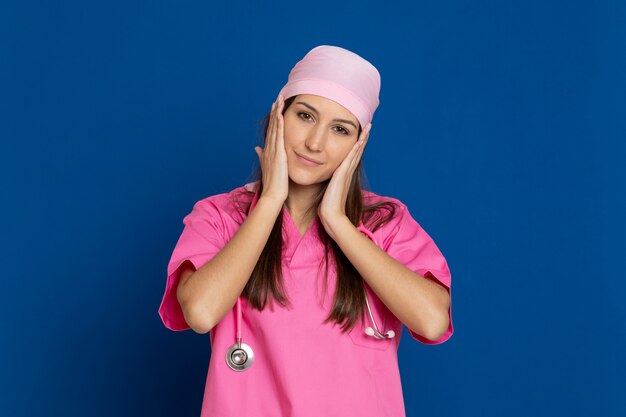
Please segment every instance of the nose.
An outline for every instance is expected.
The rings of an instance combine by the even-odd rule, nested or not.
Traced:
[[[316,126],[311,128],[305,142],[306,147],[313,152],[318,152],[323,150],[325,145],[326,138],[324,130],[319,128]]]

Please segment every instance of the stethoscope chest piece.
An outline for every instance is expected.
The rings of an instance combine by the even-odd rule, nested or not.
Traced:
[[[236,371],[243,371],[249,368],[252,364],[254,360],[254,354],[250,346],[244,343],[239,339],[237,343],[233,344],[226,352],[226,362],[230,368]]]

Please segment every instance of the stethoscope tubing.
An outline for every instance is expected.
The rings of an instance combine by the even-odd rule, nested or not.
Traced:
[[[253,362],[254,356],[252,349],[242,341],[242,319],[241,296],[238,296],[236,303],[236,343],[229,348],[226,354],[226,361],[229,367],[236,371],[242,371],[249,368]],[[365,299],[368,312],[373,328],[368,327],[365,333],[377,339],[393,338],[396,334],[392,329],[382,334],[377,325],[370,306],[366,288],[365,291]],[[357,229],[369,237],[378,247],[382,247],[378,241],[372,233],[364,227],[362,221],[357,228]],[[249,210],[248,215],[250,213],[258,201],[259,197],[258,191],[254,197]],[[383,330],[386,326],[386,316],[383,312]]]

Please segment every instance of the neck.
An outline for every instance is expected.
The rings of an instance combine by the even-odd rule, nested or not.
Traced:
[[[289,193],[285,203],[291,217],[296,221],[306,221],[303,217],[306,211],[313,203],[317,194],[321,188],[321,184],[301,185],[295,183],[289,178]],[[310,219],[315,217],[318,214],[314,212],[306,216]]]

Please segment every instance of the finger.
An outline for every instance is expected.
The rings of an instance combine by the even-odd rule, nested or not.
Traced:
[[[346,156],[342,162],[335,171],[337,175],[345,175],[349,173],[351,168],[354,157],[357,151],[360,146],[360,142],[357,141],[353,146]]]
[[[273,109],[271,115],[271,119],[272,127],[270,133],[272,152],[274,152],[276,147],[275,141],[276,141],[277,122],[277,118],[279,103],[277,98],[277,102],[276,100],[273,105]]]
[[[371,130],[371,123],[368,123],[362,131],[360,136],[360,140],[367,140],[368,137]]]
[[[271,143],[272,149],[271,147],[270,155],[274,155],[277,151],[277,147],[278,123],[278,115],[280,111],[280,99],[276,99],[278,100],[274,104],[274,108],[272,114],[272,122],[271,139]]]
[[[265,142],[265,148],[270,154],[273,148],[272,143],[272,135],[274,123],[274,118],[276,103],[274,102],[271,109],[268,127],[266,134]]]
[[[361,140],[360,153],[359,157],[362,155],[367,144],[369,139],[369,135],[371,130],[371,124],[368,124],[368,126],[365,131]]]
[[[365,148],[367,145],[369,139],[369,135],[371,130],[371,123],[367,129],[365,136],[362,141],[360,147],[357,158],[357,164],[362,158]]]
[[[362,153],[363,146],[363,142],[358,142],[358,144],[355,152],[350,161],[350,162],[348,169],[348,173],[351,177],[358,164]]]
[[[274,146],[274,152],[281,152],[284,148],[283,138],[282,133],[284,129],[282,128],[283,122],[282,112],[284,103],[280,95],[276,104],[276,108],[274,112],[274,134],[272,142]]]
[[[358,156],[359,160],[360,159],[364,151],[365,147],[367,144],[369,138],[369,134],[371,130],[371,125],[369,122],[368,124],[364,130],[361,135]]]
[[[277,145],[279,149],[284,150],[284,117],[282,113],[283,111],[284,105],[284,101],[281,100],[280,105],[278,109],[277,116]]]
[[[368,140],[370,128],[366,127],[362,132],[361,136],[357,142],[356,151],[352,158],[350,167],[351,174],[358,164],[361,159],[366,145]]]

